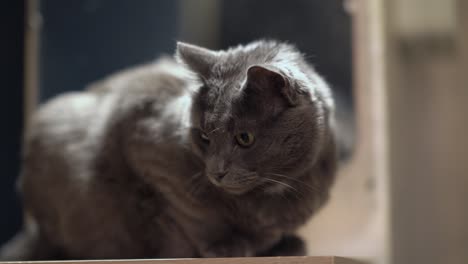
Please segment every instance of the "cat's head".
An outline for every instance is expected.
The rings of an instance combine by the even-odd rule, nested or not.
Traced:
[[[269,41],[259,41],[246,46],[241,46],[224,51],[214,51],[188,44],[179,43],[177,49],[177,58],[199,77],[201,85],[194,95],[192,107],[190,139],[196,154],[205,162],[205,174],[213,184],[232,194],[242,194],[255,190],[275,193],[287,190],[291,183],[313,165],[322,148],[325,134],[329,133],[328,118],[332,103],[329,97],[329,91],[322,79],[305,63],[300,53],[290,45]]]

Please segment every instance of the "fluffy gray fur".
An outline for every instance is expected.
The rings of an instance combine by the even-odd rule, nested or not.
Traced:
[[[83,91],[61,95],[42,106],[35,115],[25,136],[23,165],[19,185],[24,205],[25,219],[24,228],[0,251],[2,260],[134,258],[218,257],[304,254],[304,243],[293,233],[326,202],[335,173],[336,160],[333,127],[333,103],[328,86],[292,45],[270,41],[258,41],[245,46],[240,46],[223,51],[214,51],[179,42],[176,54],[177,62],[167,58],[113,75]],[[237,135],[248,132],[255,137],[252,145],[242,147],[236,140]]]

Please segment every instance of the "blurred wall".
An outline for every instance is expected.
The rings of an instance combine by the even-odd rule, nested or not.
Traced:
[[[467,57],[468,47],[466,39],[468,28],[466,14],[468,6],[464,0],[447,0],[432,4],[425,3],[424,7],[407,5],[406,1],[396,1],[387,4],[388,10],[388,54],[389,58],[387,83],[389,123],[390,173],[390,215],[392,244],[391,249],[393,263],[435,263],[468,263],[468,208],[466,204],[468,200],[468,106]],[[409,12],[431,21],[416,34],[401,33],[401,27],[396,27],[401,5],[407,6]],[[445,13],[445,19],[441,19],[440,13]]]

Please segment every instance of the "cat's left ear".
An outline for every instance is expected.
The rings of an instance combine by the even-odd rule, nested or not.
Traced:
[[[273,89],[274,94],[278,92],[285,98],[289,105],[293,106],[297,105],[298,101],[298,97],[297,93],[290,84],[286,76],[285,76],[276,69],[269,66],[265,66],[255,65],[248,68],[247,73],[247,83],[260,89]]]
[[[176,58],[187,65],[191,70],[198,74],[203,78],[208,79],[210,75],[212,67],[216,62],[218,58],[217,52],[204,48],[194,45],[181,42],[177,42]]]

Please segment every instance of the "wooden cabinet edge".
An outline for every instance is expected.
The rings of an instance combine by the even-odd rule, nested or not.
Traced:
[[[126,263],[137,264],[284,264],[359,264],[364,264],[365,262],[348,258],[329,256],[312,257],[310,256],[304,256],[302,257],[266,257],[244,258],[209,258],[187,259],[152,259],[118,260],[101,260],[67,261],[33,261],[11,262],[0,262],[2,264],[62,264],[122,264]]]

